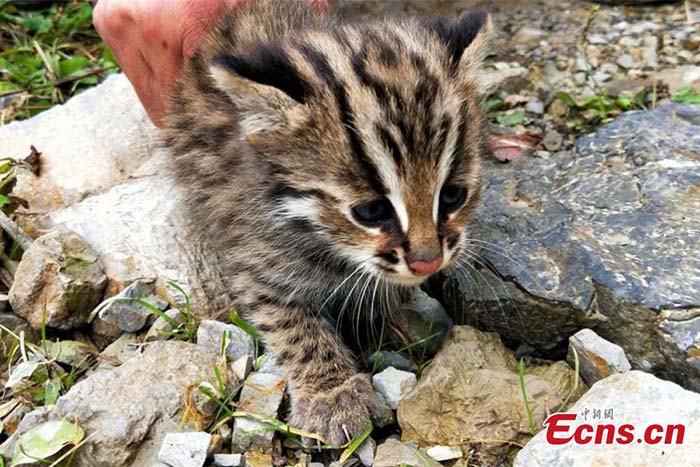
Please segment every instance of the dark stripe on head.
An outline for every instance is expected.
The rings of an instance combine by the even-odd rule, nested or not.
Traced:
[[[298,72],[283,49],[278,45],[265,45],[252,50],[243,56],[221,55],[214,58],[213,63],[223,67],[242,77],[261,84],[274,87],[282,91],[298,102],[305,103],[311,87]]]
[[[436,163],[438,165],[445,150],[447,142],[447,137],[450,131],[452,123],[450,116],[445,114],[441,118],[439,126],[435,140],[435,147]]]
[[[323,200],[326,195],[323,191],[314,189],[310,190],[299,190],[289,185],[282,182],[277,182],[270,186],[268,193],[271,198],[307,198],[311,197]]]
[[[452,177],[455,171],[461,166],[466,163],[468,159],[466,143],[466,117],[467,119],[466,110],[462,110],[459,123],[458,125],[457,136],[454,148],[451,155],[452,159],[450,163],[450,167],[448,179]]]
[[[319,78],[326,82],[334,95],[339,112],[339,116],[342,124],[346,131],[347,136],[351,146],[353,154],[365,172],[366,179],[370,185],[378,194],[385,195],[388,191],[382,182],[379,176],[378,171],[368,156],[356,130],[354,116],[348,100],[347,91],[335,75],[326,57],[320,52],[308,44],[299,44],[299,50],[314,68]]]
[[[390,95],[392,94],[396,95],[398,93],[390,91],[388,84],[381,81],[369,73],[366,68],[367,52],[367,45],[365,44],[360,52],[351,56],[351,64],[362,85],[371,88],[382,107],[387,107],[390,103]]]
[[[399,169],[400,170],[403,165],[403,158],[400,147],[390,132],[382,125],[378,124],[377,127],[377,131],[385,147],[390,153]]]

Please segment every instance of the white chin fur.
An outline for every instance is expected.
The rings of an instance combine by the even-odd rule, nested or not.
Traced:
[[[388,274],[384,277],[390,282],[398,285],[409,286],[417,286],[423,283],[429,276],[409,276],[394,274]]]

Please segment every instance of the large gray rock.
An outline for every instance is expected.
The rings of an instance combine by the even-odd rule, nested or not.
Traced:
[[[700,259],[697,254],[700,232],[700,107],[669,104],[647,112],[627,112],[593,134],[578,139],[576,155],[565,151],[547,159],[519,158],[507,166],[487,164],[482,207],[476,212],[472,248],[481,258],[473,271],[448,278],[442,288],[447,306],[462,321],[500,334],[510,342],[526,343],[542,351],[564,347],[569,336],[584,327],[593,328],[599,335],[623,348],[634,367],[659,374],[700,391],[700,357],[698,351],[700,328]]]
[[[159,149],[157,131],[148,120],[128,80],[122,75],[114,75],[101,84],[34,118],[0,127],[0,140],[4,157],[25,158],[33,144],[41,153],[40,177],[28,171],[20,171],[14,193],[29,202],[29,209],[21,208],[16,212],[17,222],[32,235],[62,227],[80,234],[99,256],[108,278],[107,295],[113,295],[138,278],[157,277],[174,279],[190,293],[193,307],[201,317],[227,316],[231,300],[216,268],[215,254],[203,243],[196,241],[186,227],[187,213],[183,211],[180,196],[164,174],[168,153]]]
[[[100,86],[87,90],[73,98],[66,104],[57,106],[29,120],[19,121],[0,127],[0,138],[3,150],[3,157],[24,158],[29,154],[30,146],[34,145],[42,154],[40,177],[26,171],[20,171],[14,194],[29,201],[32,215],[24,218],[20,209],[20,219],[30,224],[36,213],[45,213],[77,203],[90,196],[107,191],[111,187],[127,180],[133,170],[149,158],[157,145],[157,132],[148,120],[128,80],[122,75],[116,75],[109,78]]]
[[[27,320],[34,329],[41,329],[43,324],[50,327],[67,330],[82,326],[86,321],[89,314],[102,298],[107,279],[97,254],[77,233],[66,231],[55,231],[42,236],[35,240],[23,255],[16,272],[13,285],[9,293],[9,299],[15,313]]]
[[[700,442],[700,394],[688,391],[673,383],[661,380],[649,374],[636,371],[611,376],[595,384],[568,412],[579,414],[575,422],[565,422],[573,427],[583,423],[620,425],[629,424],[635,427],[634,437],[629,444],[616,443],[604,445],[570,443],[555,445],[546,441],[546,432],[542,431],[525,446],[515,459],[514,467],[553,467],[567,465],[633,466],[675,466],[696,465],[698,460],[697,446]],[[649,444],[639,441],[646,427],[656,423],[663,426],[680,424],[686,426],[682,444]],[[612,408],[612,418],[603,416],[594,419],[592,415],[596,409],[604,414]],[[556,437],[567,437],[573,433],[558,433]],[[584,421],[584,413],[589,414]]]
[[[76,421],[91,437],[89,443],[80,449],[72,465],[98,467],[127,466],[137,458],[140,465],[149,465],[155,461],[155,456],[163,438],[168,431],[177,431],[178,427],[172,420],[181,409],[185,388],[190,384],[214,378],[214,368],[217,363],[217,354],[212,350],[181,342],[168,341],[149,344],[143,353],[133,357],[114,370],[97,372],[77,384],[61,397],[50,414],[51,418],[64,418]],[[2,446],[2,453],[11,452],[14,441],[12,437]],[[144,455],[140,450],[147,450],[149,455]],[[149,441],[140,446],[146,437]]]

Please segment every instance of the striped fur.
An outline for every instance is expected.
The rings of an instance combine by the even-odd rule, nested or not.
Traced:
[[[469,215],[478,199],[482,124],[478,87],[478,65],[489,25],[487,17],[479,12],[453,20],[380,20],[355,24],[336,22],[325,14],[311,12],[304,1],[256,0],[228,15],[187,67],[172,100],[164,141],[173,152],[172,172],[185,197],[193,225],[221,253],[223,270],[239,309],[265,334],[266,342],[286,372],[292,400],[291,424],[325,435],[328,442],[339,443],[361,431],[374,406],[370,379],[358,373],[355,359],[337,333],[337,324],[361,309],[371,317],[390,308],[425,277],[414,275],[407,263],[443,256],[443,269],[459,254]],[[386,215],[380,222],[369,223],[357,213],[357,207],[377,200]],[[463,188],[467,196],[453,209],[445,209],[447,193],[460,194]]]

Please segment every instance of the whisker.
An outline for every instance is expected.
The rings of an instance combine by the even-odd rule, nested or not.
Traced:
[[[466,238],[464,241],[476,246],[481,249],[494,253],[517,265],[537,287],[544,291],[545,289],[538,279],[531,273],[523,262],[511,256],[506,249],[494,243],[476,239]]]

